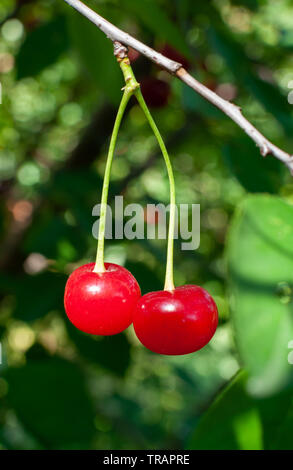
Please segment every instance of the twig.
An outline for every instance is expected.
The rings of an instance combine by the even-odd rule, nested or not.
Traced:
[[[79,0],[64,0],[93,23],[114,43],[119,43],[131,47],[170,73],[177,76],[179,79],[228,116],[240,127],[244,130],[249,137],[253,140],[260,149],[261,154],[265,157],[266,155],[271,154],[285,164],[293,176],[293,156],[284,151],[273,144],[244,117],[239,107],[221,97],[198,81],[185,70],[180,63],[174,61],[169,59],[115,26],[85,5]]]

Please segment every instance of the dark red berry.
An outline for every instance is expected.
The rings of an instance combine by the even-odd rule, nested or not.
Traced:
[[[156,353],[168,355],[181,355],[194,352],[204,347],[212,338],[216,330],[218,322],[218,313],[216,305],[214,301],[208,292],[202,288],[194,285],[188,285],[176,288],[173,292],[167,291],[152,292],[145,295],[140,299],[134,312],[133,323],[135,331],[139,339],[145,347]]]
[[[65,290],[64,302],[66,313],[69,319],[77,328],[86,333],[97,335],[113,335],[121,332],[130,326],[134,310],[141,295],[140,289],[136,280],[128,270],[118,265],[110,263],[105,263],[106,272],[102,273],[97,273],[93,272],[95,264],[91,263],[82,266],[74,271],[70,276],[67,282]]]
[[[162,80],[152,77],[146,77],[141,82],[141,90],[144,98],[148,106],[152,108],[161,108],[167,105],[170,94],[170,87],[168,83]]]
[[[170,45],[166,44],[161,48],[160,52],[165,56],[174,61],[179,62],[187,71],[191,66],[191,65],[187,58],[183,56],[183,55]]]
[[[211,78],[211,79],[208,80],[204,82],[205,86],[210,89],[210,90],[215,91],[218,85],[217,81],[216,80]]]
[[[134,49],[130,47],[128,49],[128,57],[131,63],[135,62],[140,56],[140,53]]]

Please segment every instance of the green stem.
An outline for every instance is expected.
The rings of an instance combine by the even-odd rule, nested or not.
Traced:
[[[119,107],[114,126],[111,138],[109,150],[107,158],[102,193],[100,219],[99,228],[98,243],[95,267],[94,267],[93,271],[97,273],[101,273],[105,272],[104,257],[104,243],[106,223],[107,204],[109,188],[109,184],[112,165],[117,139],[122,119],[129,100],[139,86],[128,63],[128,59],[125,59],[120,62],[120,66],[124,75],[126,84],[121,102]]]
[[[174,240],[176,201],[175,184],[172,166],[167,150],[161,135],[155,122],[146,104],[140,89],[139,87],[134,93],[152,129],[160,147],[166,164],[169,179],[170,189],[170,207],[169,228],[168,239],[167,258],[166,269],[165,284],[164,289],[172,292],[175,288],[174,283],[173,266],[174,244]]]
[[[120,61],[120,66],[123,73],[126,84],[121,102],[118,111],[113,130],[108,154],[102,191],[101,208],[98,243],[97,253],[95,266],[93,271],[97,273],[101,273],[105,272],[104,259],[104,242],[106,222],[106,215],[109,185],[112,164],[118,135],[121,123],[128,101],[133,94],[135,95],[152,129],[160,147],[166,164],[170,186],[170,211],[167,254],[166,273],[164,290],[174,291],[173,268],[174,238],[176,207],[175,184],[171,162],[165,145],[161,135],[152,117],[143,97],[138,83],[135,78],[128,57]]]

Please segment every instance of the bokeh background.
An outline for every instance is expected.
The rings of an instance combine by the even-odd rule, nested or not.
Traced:
[[[293,211],[292,178],[281,163],[269,156],[264,159],[255,146],[235,124],[185,86],[132,51],[133,67],[167,144],[174,166],[179,203],[201,204],[201,242],[198,251],[181,251],[179,241],[175,246],[175,277],[177,285],[192,283],[201,285],[213,295],[219,308],[220,325],[211,343],[198,353],[180,357],[155,356],[140,345],[131,328],[123,334],[103,339],[84,335],[70,325],[63,310],[64,282],[75,267],[95,259],[96,242],[92,236],[93,208],[99,202],[107,148],[123,83],[109,43],[96,28],[60,0],[2,0],[0,7],[0,68],[2,93],[0,137],[1,246],[0,257],[0,337],[2,349],[0,372],[0,449],[292,449],[293,426],[292,381],[293,364]],[[292,153],[293,145],[293,6],[291,0],[216,0],[212,2],[187,0],[91,0],[87,4],[146,43],[182,61],[199,80],[225,98],[241,106],[245,115],[276,144]],[[157,145],[138,106],[132,100],[122,127],[112,174],[110,196],[123,195],[126,203],[168,203],[168,178]],[[139,280],[143,293],[163,288],[166,242],[152,240],[106,241],[106,260],[126,265]],[[146,225],[156,221],[146,215]]]

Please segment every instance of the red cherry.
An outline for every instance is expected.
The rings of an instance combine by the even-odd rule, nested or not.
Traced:
[[[140,53],[134,49],[130,47],[128,49],[128,57],[131,63],[136,62],[140,56]]]
[[[211,78],[204,82],[205,86],[211,90],[215,92],[218,85],[217,81],[215,79]]]
[[[152,77],[146,77],[141,82],[141,90],[144,98],[148,106],[152,108],[161,108],[167,105],[170,93],[170,87],[168,83],[162,80]]]
[[[91,263],[80,267],[73,272],[68,279],[65,290],[64,302],[66,313],[69,319],[77,328],[86,333],[97,335],[113,335],[121,332],[130,326],[132,320],[133,312],[141,295],[140,289],[136,280],[128,270],[118,265],[110,263],[105,263],[106,272],[102,273],[97,273],[93,272],[95,264]]]
[[[145,295],[139,300],[134,315],[133,323],[136,334],[144,346],[156,353],[168,355],[180,355],[192,353],[204,347],[212,338],[216,330],[218,322],[218,313],[216,305],[209,293],[201,287],[193,285],[188,285],[176,288],[173,292],[167,291],[152,292]]]
[[[160,51],[163,55],[172,60],[178,62],[187,70],[191,67],[191,65],[187,58],[183,56],[183,55],[170,45],[169,44],[165,44],[161,49]]]

